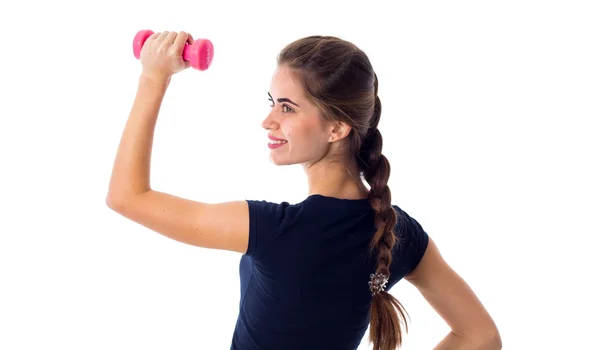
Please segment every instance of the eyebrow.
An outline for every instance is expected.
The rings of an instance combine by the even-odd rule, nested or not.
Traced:
[[[300,107],[299,105],[287,98],[279,98],[278,97],[277,102],[288,102],[298,107]],[[270,93],[268,91],[268,95],[271,99],[271,100],[273,99]]]

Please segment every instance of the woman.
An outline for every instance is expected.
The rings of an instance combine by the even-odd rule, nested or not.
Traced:
[[[500,349],[501,341],[495,324],[471,289],[444,261],[435,244],[418,222],[397,206],[393,205],[389,186],[390,165],[382,151],[382,136],[378,129],[381,112],[377,77],[365,53],[352,44],[335,37],[311,36],[293,42],[281,51],[269,91],[272,110],[261,125],[269,131],[271,159],[277,165],[301,164],[308,178],[309,196],[298,204],[248,200],[214,204],[195,202],[152,190],[149,184],[152,137],[160,105],[172,75],[190,66],[181,57],[183,46],[194,41],[186,32],[157,32],[146,41],[141,54],[142,72],[136,97],[117,153],[106,203],[118,213],[172,239],[201,247],[236,251],[243,254],[240,262],[241,294],[239,318],[234,331],[231,349],[357,349],[369,325],[369,338],[375,349],[395,349],[402,344],[402,323],[406,329],[406,313],[401,303],[387,292],[402,278],[413,284],[453,330],[439,344],[438,349]]]

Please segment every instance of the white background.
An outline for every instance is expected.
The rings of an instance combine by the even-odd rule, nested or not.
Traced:
[[[238,254],[194,247],[171,240],[113,212],[104,204],[114,157],[135,94],[141,66],[132,53],[131,42],[138,29],[189,31],[197,38],[209,38],[215,45],[214,65],[206,72],[187,70],[175,76],[164,100],[156,131],[152,162],[152,188],[194,200],[214,202],[242,199],[300,202],[307,194],[306,180],[300,166],[275,167],[268,159],[266,132],[259,125],[270,109],[267,95],[277,53],[289,42],[309,34],[334,35],[355,43],[367,53],[379,77],[383,113],[380,125],[384,140],[384,153],[391,161],[393,202],[415,217],[438,244],[445,258],[476,292],[497,323],[506,349],[590,349],[597,345],[598,275],[600,116],[600,13],[594,1],[489,1],[356,2],[346,1],[182,2],[117,1],[99,2],[3,2],[0,6],[0,155],[0,349],[229,349],[239,301]],[[450,330],[413,286],[402,280],[393,290],[412,316],[403,349],[432,349]]]

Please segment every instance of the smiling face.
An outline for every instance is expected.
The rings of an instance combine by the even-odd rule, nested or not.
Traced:
[[[269,94],[272,109],[261,125],[267,130],[270,137],[285,140],[280,144],[269,144],[271,161],[276,165],[309,164],[315,163],[324,157],[329,149],[330,130],[327,128],[327,124],[323,119],[317,106],[313,104],[306,98],[302,87],[294,78],[289,68],[283,66],[277,68],[272,78]]]

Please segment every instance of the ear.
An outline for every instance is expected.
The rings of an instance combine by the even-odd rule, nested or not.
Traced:
[[[334,121],[330,126],[329,130],[330,138],[329,136],[329,141],[337,141],[347,137],[351,130],[351,127],[346,123],[339,121]]]

